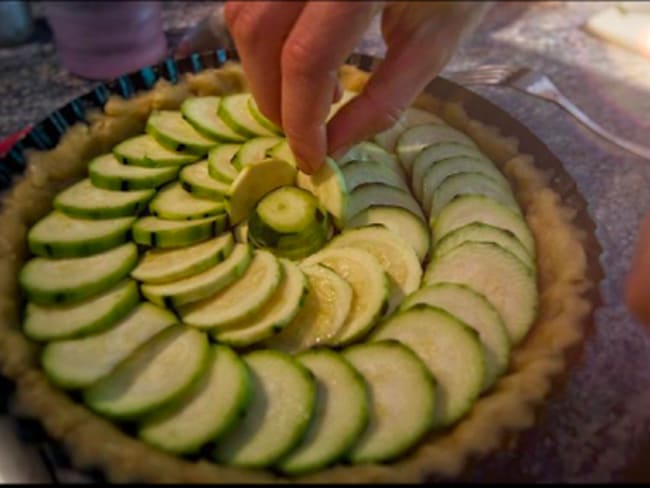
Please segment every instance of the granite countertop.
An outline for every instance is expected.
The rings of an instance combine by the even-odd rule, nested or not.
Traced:
[[[588,202],[604,252],[602,261],[606,277],[601,287],[604,303],[595,313],[595,331],[587,341],[580,362],[574,366],[565,383],[552,394],[536,426],[523,435],[517,448],[499,453],[476,465],[462,480],[467,481],[513,480],[543,482],[650,481],[646,459],[650,444],[650,335],[629,314],[622,302],[624,281],[641,217],[650,206],[650,163],[615,147],[578,124],[560,108],[510,88],[496,87],[471,87],[475,91],[520,120],[558,156]],[[608,6],[608,2],[504,2],[492,10],[477,33],[463,46],[443,73],[487,63],[509,63],[529,66],[547,73],[570,99],[605,127],[636,142],[646,143],[650,122],[650,61],[616,46],[610,46],[584,32],[582,25],[592,14]],[[92,87],[94,83],[71,76],[61,68],[46,30],[32,43],[13,49],[0,49],[0,139],[43,116]],[[212,2],[168,2],[164,8],[165,27],[173,44],[182,32],[214,6]],[[359,51],[380,56],[385,51],[376,22],[359,45]]]

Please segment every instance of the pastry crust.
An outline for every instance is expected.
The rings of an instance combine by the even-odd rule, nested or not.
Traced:
[[[219,95],[247,90],[246,80],[238,64],[226,64],[222,68],[186,75],[180,83],[172,85],[162,80],[151,90],[127,100],[112,96],[102,111],[89,114],[87,124],[79,123],[66,132],[55,149],[43,152],[30,151],[26,172],[4,196],[0,210],[0,347],[0,372],[16,382],[16,413],[39,420],[51,436],[66,447],[75,466],[81,469],[100,468],[111,482],[270,482],[287,480],[268,471],[245,470],[222,466],[203,460],[195,462],[162,452],[126,434],[113,424],[89,410],[49,383],[39,366],[39,346],[21,333],[22,301],[17,281],[18,272],[28,256],[26,241],[27,229],[50,210],[53,196],[68,184],[85,176],[88,161],[125,138],[143,131],[148,114],[155,108],[177,109],[186,97],[201,95]],[[512,434],[534,425],[536,410],[550,391],[552,380],[566,369],[566,352],[583,339],[586,324],[592,305],[585,295],[594,285],[587,279],[587,261],[584,236],[574,222],[575,210],[565,205],[549,186],[549,176],[539,169],[531,156],[519,154],[516,140],[502,135],[497,129],[470,118],[459,104],[446,102],[424,94],[413,104],[437,114],[451,125],[467,133],[502,170],[509,180],[536,241],[539,297],[538,318],[524,342],[513,351],[508,371],[491,390],[477,401],[468,415],[449,430],[430,434],[404,458],[387,465],[340,466],[293,479],[299,482],[337,483],[350,482],[422,482],[430,476],[456,477],[473,457],[484,455],[500,447]],[[358,90],[367,80],[368,74],[352,66],[347,66],[340,72],[345,88]]]

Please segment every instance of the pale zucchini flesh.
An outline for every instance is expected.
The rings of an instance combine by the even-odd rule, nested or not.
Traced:
[[[380,162],[372,160],[356,160],[354,161],[349,161],[342,169],[343,174],[346,181],[346,186],[349,191],[353,191],[358,186],[369,183],[380,183],[402,189],[405,191],[410,191],[402,176],[385,166]]]
[[[347,212],[346,222],[352,219],[361,212],[370,207],[378,205],[384,205],[402,208],[409,211],[424,222],[425,220],[424,215],[420,207],[411,194],[407,191],[380,183],[370,183],[359,186],[351,192]]]
[[[214,455],[217,461],[240,467],[260,468],[272,465],[298,444],[308,427],[313,415],[316,401],[316,385],[312,375],[307,369],[289,355],[276,351],[262,350],[247,354],[244,358],[252,374],[254,391],[252,401],[244,419],[217,445]]]
[[[112,153],[99,156],[93,159],[89,164],[89,177],[95,187],[116,191],[132,191],[150,189],[154,189],[176,178],[178,171],[178,167],[149,168],[123,164],[116,159],[114,155]]]
[[[344,167],[352,161],[375,161],[392,171],[403,178],[404,176],[404,171],[401,165],[398,161],[395,155],[387,151],[377,144],[369,141],[363,141],[349,148],[348,152],[336,161],[339,166]]]
[[[225,230],[228,220],[226,215],[221,214],[208,218],[185,221],[175,220],[166,220],[151,216],[147,216],[139,219],[132,225],[133,239],[138,244],[159,248],[170,248],[186,246],[201,242],[221,233]]]
[[[434,379],[424,363],[408,348],[396,341],[387,340],[352,346],[343,351],[344,356],[361,375],[368,386],[370,398],[369,424],[347,454],[347,458],[354,463],[375,463],[389,461],[401,455],[420,440],[432,428],[438,394]]]
[[[76,389],[88,387],[109,374],[123,361],[140,347],[166,328],[178,323],[177,318],[168,311],[145,302],[137,306],[131,313],[108,330],[82,338],[50,342],[43,351],[42,360],[43,367],[49,378],[62,387],[68,389]]]
[[[113,152],[114,156],[122,163],[138,166],[158,168],[172,166],[178,167],[198,160],[200,156],[190,153],[175,151],[168,148],[159,143],[155,138],[148,134],[144,134],[128,139],[114,147]]]
[[[102,331],[112,326],[128,314],[140,301],[137,285],[135,281],[126,279],[106,291],[79,302],[68,305],[41,305],[34,303],[27,303],[25,310],[23,330],[28,337],[37,341],[50,341],[75,338]]]
[[[210,350],[207,369],[200,380],[188,394],[179,402],[149,416],[140,423],[138,431],[139,436],[148,443],[169,452],[180,454],[192,454],[197,452],[204,443],[216,441],[237,425],[238,421],[245,413],[252,399],[252,380],[245,364],[231,349],[222,345],[215,345]]]
[[[275,133],[268,129],[257,121],[250,110],[248,101],[252,97],[250,93],[242,93],[224,96],[221,100],[217,113],[220,118],[234,131],[247,138],[263,136],[275,136]]]
[[[47,305],[58,304],[68,304],[80,301],[106,291],[126,277],[137,263],[138,255],[136,246],[132,243],[126,243],[116,248],[86,257],[76,258],[52,259],[37,257],[27,262],[22,269],[19,276],[19,282],[28,299],[34,303]]]
[[[215,96],[206,96],[204,97],[195,97],[186,99],[182,104],[180,109],[183,116],[196,130],[206,136],[225,143],[234,142],[241,142],[246,139],[240,134],[231,129],[219,116],[217,112],[221,101],[221,97]]]
[[[247,165],[256,163],[270,157],[268,154],[269,150],[283,140],[278,137],[257,137],[247,141],[241,145],[241,147],[233,159],[232,164],[236,169],[240,170]]]
[[[221,181],[215,179],[210,175],[207,161],[201,161],[184,167],[179,174],[179,179],[184,190],[194,196],[199,198],[217,201],[223,200],[228,191],[229,185]]]
[[[190,220],[201,219],[211,217],[225,212],[225,205],[223,200],[217,200],[206,198],[200,198],[185,190],[180,182],[173,182],[161,189],[149,204],[150,211],[153,216],[168,220]]]
[[[435,423],[436,427],[444,427],[452,424],[466,414],[478,397],[482,389],[485,375],[485,366],[482,346],[478,338],[478,333],[443,310],[420,303],[407,310],[394,315],[381,325],[372,336],[370,340],[379,341],[390,339],[398,341],[412,350],[422,360],[436,380],[436,392]]]
[[[124,361],[110,374],[83,391],[83,398],[90,408],[107,417],[123,420],[130,420],[138,418],[157,410],[183,397],[201,377],[208,365],[209,344],[205,334],[190,328],[177,325],[168,328],[156,336]]]
[[[208,155],[208,173],[215,179],[229,185],[236,178],[239,173],[239,170],[233,166],[232,161],[242,145],[237,144],[223,144],[211,150]]]
[[[425,110],[414,107],[410,107],[405,110],[400,118],[394,126],[374,136],[374,141],[387,151],[394,152],[398,140],[404,131],[413,126],[425,124],[444,124],[443,120],[436,115]]]
[[[310,192],[317,197],[322,207],[326,209],[334,218],[334,222],[338,229],[343,228],[347,213],[349,194],[342,171],[333,159],[327,157],[325,162],[317,172],[311,175],[298,171],[296,178],[296,185]]]
[[[209,149],[219,144],[215,140],[207,137],[196,131],[196,129],[184,119],[180,111],[172,110],[154,110],[150,115],[147,121],[146,128],[146,132],[154,137],[159,142],[165,146],[177,151],[187,151],[201,155],[207,153]]]

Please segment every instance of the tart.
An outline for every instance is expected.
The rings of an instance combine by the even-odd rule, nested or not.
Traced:
[[[281,131],[257,111],[239,64],[231,63],[186,77],[174,85],[160,80],[153,89],[127,100],[116,97],[68,131],[53,150],[29,153],[27,172],[2,199],[0,250],[0,372],[15,381],[18,413],[39,419],[49,434],[66,447],[78,469],[100,468],[111,481],[180,482],[417,482],[429,476],[458,476],[470,459],[497,449],[513,433],[531,426],[554,377],[565,369],[565,352],[581,341],[589,309],[586,248],[572,211],[550,187],[549,178],[528,155],[519,154],[516,141],[468,117],[461,105],[422,94],[394,127],[358,145],[311,177],[300,172]],[[340,72],[346,95],[331,114],[363,88],[368,73],[347,65]]]

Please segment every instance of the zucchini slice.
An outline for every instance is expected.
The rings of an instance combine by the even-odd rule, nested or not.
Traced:
[[[442,282],[448,282],[464,284],[484,295],[499,312],[505,324],[512,343],[517,344],[522,340],[534,322],[537,311],[538,298],[535,275],[521,260],[502,247],[491,242],[465,242],[429,264],[423,280],[427,285]]]
[[[359,93],[353,91],[344,89],[341,98],[336,102],[331,105],[326,121],[331,120],[341,108],[353,99]]]
[[[429,251],[431,239],[429,230],[425,223],[411,212],[402,208],[383,205],[373,205],[358,214],[346,224],[346,228],[355,228],[379,223],[403,238],[413,248],[417,255],[420,262],[423,262]]]
[[[425,110],[414,107],[408,107],[403,113],[397,123],[390,128],[374,136],[375,142],[388,152],[395,152],[397,141],[404,131],[413,126],[425,124],[433,124],[444,125],[444,121],[434,114]]]
[[[244,347],[261,341],[283,330],[296,316],[300,312],[308,292],[306,276],[296,264],[286,259],[279,259],[283,270],[282,280],[274,293],[265,305],[255,316],[232,325],[229,329],[213,332],[213,336],[217,341],[237,347]]]
[[[492,199],[482,195],[469,194],[459,196],[445,206],[437,217],[430,222],[432,229],[432,235],[434,247],[444,237],[451,232],[470,223],[479,222],[497,227],[512,232],[524,246],[531,256],[535,256],[535,241],[525,221],[521,215]]]
[[[108,190],[96,187],[89,179],[83,179],[60,193],[54,199],[53,204],[54,208],[72,217],[95,219],[104,219],[124,217],[137,215],[146,209],[146,205],[155,194],[155,190],[151,189],[131,191],[118,191]]]
[[[269,251],[255,250],[252,260],[243,275],[229,286],[213,296],[199,302],[190,304],[180,309],[180,313],[185,323],[201,329],[209,329],[226,330],[231,328],[240,321],[245,320],[257,314],[265,305],[279,286],[282,276],[282,269],[278,260]]]
[[[346,185],[345,179],[341,170],[334,160],[330,158],[326,158],[325,162],[317,172],[311,175],[298,171],[296,179],[297,186],[303,188],[316,196],[322,207],[326,209],[334,218],[334,223],[339,229],[343,228],[348,206],[348,202],[349,192]]]
[[[535,264],[533,258],[528,252],[523,245],[511,231],[480,222],[475,222],[453,230],[437,242],[432,258],[434,260],[439,258],[450,250],[467,241],[478,242],[492,242],[497,244],[509,251],[520,259],[529,267],[531,271],[535,272]]]
[[[266,194],[258,203],[254,212],[265,226],[271,231],[282,234],[293,234],[304,230],[316,224],[318,207],[318,203],[315,197],[305,190],[296,187],[284,186]],[[321,214],[321,220],[325,218]]]
[[[253,117],[257,122],[268,130],[278,135],[282,135],[282,129],[275,124],[262,114],[257,105],[254,98],[250,96],[247,101],[250,112]]]
[[[113,152],[114,156],[122,163],[138,166],[158,168],[172,166],[176,167],[196,161],[200,156],[195,154],[184,152],[175,151],[168,148],[159,143],[154,137],[148,134],[143,134],[126,140],[114,147]]]
[[[384,205],[402,208],[409,211],[424,222],[426,221],[420,207],[411,194],[407,191],[380,183],[369,183],[357,187],[350,195],[346,221],[352,220],[358,214],[371,206]]]
[[[230,184],[237,176],[239,172],[232,164],[232,160],[241,147],[239,144],[223,144],[211,150],[208,155],[208,173],[215,179],[226,184]]]
[[[142,282],[160,284],[178,280],[201,273],[222,261],[231,254],[234,244],[232,234],[226,233],[216,238],[191,246],[167,250],[151,249],[146,252],[136,267],[131,273],[132,277]]]
[[[69,216],[57,210],[54,210],[36,223],[28,232],[28,243],[30,251],[37,256],[57,258],[68,258],[83,257],[106,251],[125,243],[129,238],[131,228],[135,221],[135,217],[124,217],[98,220],[84,219]]]
[[[288,352],[302,351],[316,345],[322,345],[329,344],[343,326],[350,312],[353,298],[353,290],[349,283],[327,267],[317,264],[312,265],[302,265],[301,268],[307,278],[308,284],[308,292],[303,306],[293,320],[277,335],[270,338],[267,343],[270,347]]]
[[[396,341],[387,340],[373,343],[355,345],[344,350],[343,355],[362,376],[368,386],[370,397],[370,413],[368,426],[347,454],[347,458],[354,463],[370,463],[385,462],[400,456],[419,441],[432,427],[438,395],[434,379],[424,363],[408,348]],[[345,409],[346,400],[340,402]]]
[[[246,411],[252,399],[253,387],[250,374],[242,360],[229,347],[217,345],[210,348],[207,369],[200,380],[181,402],[171,407],[149,416],[140,423],[138,433],[144,441],[163,450],[177,454],[194,454],[206,443],[217,440],[222,437],[237,424]]]
[[[499,376],[505,372],[508,367],[511,347],[506,328],[498,312],[485,297],[465,285],[441,282],[435,285],[428,286],[420,289],[411,295],[402,303],[401,310],[406,310],[418,304],[426,304],[443,309],[471,327],[479,333],[485,359],[485,378],[482,390],[487,390],[493,385]]]
[[[281,460],[278,466],[283,472],[294,475],[301,474],[323,468],[337,461],[349,450],[366,428],[369,420],[370,400],[365,381],[343,356],[327,349],[320,349],[304,352],[296,359],[313,374],[317,384],[316,407],[314,417],[300,444]]]
[[[133,224],[133,240],[138,244],[161,248],[167,248],[188,246],[208,239],[223,232],[227,224],[227,217],[224,213],[212,217],[186,221],[166,220],[151,216],[147,216],[139,219]]]
[[[51,342],[44,349],[42,357],[43,370],[58,386],[68,389],[76,389],[88,387],[109,374],[123,361],[141,346],[146,343],[161,331],[178,323],[177,318],[168,311],[148,303],[142,303],[130,314],[111,328],[103,332],[82,338]]]
[[[388,307],[386,314],[390,313],[398,307],[404,298],[419,288],[422,276],[422,269],[416,253],[403,238],[379,224],[355,229],[347,229],[336,237],[328,244],[328,248],[352,247],[366,251],[377,259],[390,279],[391,289]]]
[[[476,331],[443,310],[420,303],[407,310],[394,315],[379,327],[370,339],[378,342],[388,339],[397,340],[415,352],[425,364],[436,380],[436,391],[435,424],[437,428],[451,425],[469,411],[478,397],[484,384],[485,368],[483,350]],[[391,364],[383,358],[382,364]]]
[[[350,247],[330,248],[328,247],[302,261],[304,265],[321,264],[330,268],[349,283],[353,290],[353,296],[350,311],[342,327],[330,342],[339,345],[346,344],[362,337],[373,327],[378,319],[385,313],[388,306],[390,287],[390,282],[381,265],[375,257],[366,251]]]
[[[434,194],[441,184],[450,176],[465,173],[476,173],[484,175],[499,184],[510,194],[510,188],[509,183],[502,173],[489,161],[463,156],[451,158],[438,161],[429,168],[424,177],[421,203],[424,209],[430,209],[432,203]]]
[[[30,338],[37,341],[50,341],[75,338],[102,331],[112,326],[129,313],[140,301],[137,285],[135,281],[127,279],[104,292],[77,303],[66,305],[40,305],[32,302],[26,304],[23,331]]]
[[[346,181],[346,185],[349,191],[353,191],[358,186],[369,183],[380,183],[402,189],[405,191],[409,191],[407,184],[400,175],[378,161],[370,160],[358,160],[354,161],[349,161],[342,169],[343,174]]]
[[[107,291],[128,275],[137,263],[138,255],[136,246],[132,243],[126,243],[111,250],[85,257],[77,258],[53,259],[39,257],[29,260],[20,271],[19,280],[21,286],[30,301],[39,304],[47,305],[54,304],[67,304],[80,301],[93,296]]]
[[[149,210],[153,216],[168,220],[190,220],[201,219],[214,216],[225,212],[225,205],[223,201],[204,198],[199,198],[186,191],[178,181],[167,185],[159,191],[149,205]]]
[[[252,98],[251,93],[242,93],[238,94],[233,94],[222,97],[217,113],[220,118],[234,131],[247,138],[263,136],[275,136],[276,134],[258,122],[252,113],[249,107],[249,99]]]
[[[218,443],[214,456],[220,462],[240,467],[260,468],[272,465],[299,443],[309,425],[314,412],[316,401],[316,384],[310,372],[291,356],[277,351],[261,350],[247,354],[244,359],[252,374],[254,389],[252,402],[245,416],[235,428]]]
[[[517,213],[522,212],[509,187],[505,187],[500,183],[490,177],[485,176],[483,173],[473,172],[467,173],[458,173],[447,176],[433,192],[431,204],[428,208],[428,214],[431,219],[435,219],[441,210],[446,205],[455,198],[461,195],[474,194],[478,194],[486,196],[511,209]]]
[[[204,271],[176,281],[158,284],[142,284],[141,289],[142,294],[153,303],[173,309],[179,306],[204,299],[224,289],[240,278],[246,271],[251,261],[251,253],[249,245],[235,245],[226,256],[224,260]]]
[[[210,175],[207,161],[202,161],[189,165],[183,168],[180,173],[179,177],[181,185],[185,191],[198,198],[209,199],[217,201],[223,200],[228,191],[229,184],[217,180]]]
[[[403,178],[405,176],[403,168],[395,156],[387,151],[377,144],[369,141],[363,141],[350,148],[346,154],[337,160],[337,164],[343,168],[349,163],[353,161],[375,161],[388,168]]]
[[[454,142],[472,147],[477,147],[473,140],[463,133],[447,125],[433,124],[425,124],[411,127],[403,132],[399,137],[396,148],[396,152],[407,174],[411,176],[413,162],[420,152],[429,145],[445,142]]]
[[[443,160],[460,157],[465,157],[480,160],[491,163],[491,161],[475,147],[452,142],[442,142],[427,146],[418,154],[413,163],[411,177],[411,186],[417,200],[423,202],[423,184],[425,175],[431,166]]]
[[[228,193],[228,210],[231,224],[237,224],[248,218],[252,210],[262,197],[271,191],[282,186],[288,186],[294,183],[296,176],[296,169],[284,160],[272,159],[265,159],[258,162],[247,165],[239,174],[230,187]]]
[[[89,164],[89,178],[96,187],[108,190],[121,191],[132,191],[150,189],[154,189],[176,178],[178,171],[178,167],[147,168],[123,164],[117,160],[113,154],[104,154],[93,159]]]
[[[245,137],[231,129],[219,116],[217,112],[221,101],[221,97],[215,96],[207,96],[203,97],[195,97],[186,99],[182,104],[180,110],[183,116],[197,131],[206,136],[225,143],[234,142],[243,142]]]
[[[232,160],[232,164],[236,169],[240,170],[247,165],[255,163],[268,158],[267,154],[269,150],[283,140],[278,137],[257,137],[247,141],[241,145],[241,147]]]
[[[285,160],[293,166],[297,168],[297,162],[295,156],[292,151],[288,142],[286,139],[282,139],[282,140],[272,147],[267,151],[268,156],[272,158]]]
[[[103,415],[120,420],[136,419],[182,399],[185,395],[203,375],[208,365],[209,353],[209,344],[205,334],[199,331],[175,324],[156,336],[124,361],[110,374],[83,391],[83,398],[90,408]]]
[[[170,110],[154,110],[150,115],[147,121],[145,130],[163,145],[173,150],[182,152],[187,151],[196,154],[203,155],[207,153],[210,149],[218,144],[214,139],[208,138],[195,130],[193,126],[184,119],[180,111]]]

